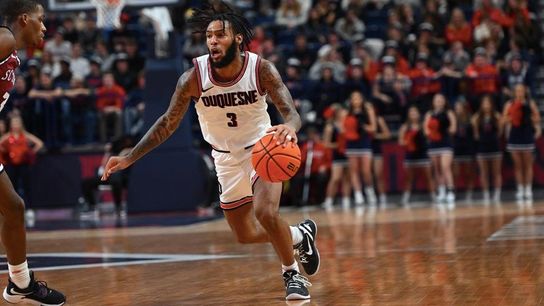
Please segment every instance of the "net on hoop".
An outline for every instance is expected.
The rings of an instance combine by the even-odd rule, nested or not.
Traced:
[[[125,0],[91,0],[91,3],[96,7],[97,11],[97,27],[103,29],[115,29],[120,27],[120,16],[123,8],[125,4]]]

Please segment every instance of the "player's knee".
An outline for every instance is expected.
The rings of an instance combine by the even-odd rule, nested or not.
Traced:
[[[274,210],[267,207],[263,207],[265,208],[256,208],[255,213],[257,219],[261,225],[265,226],[271,222],[274,222],[275,218],[277,214]]]
[[[24,202],[21,197],[17,196],[12,198],[7,203],[7,205],[4,210],[5,217],[6,221],[11,221],[16,222],[24,219],[24,213],[25,207]]]

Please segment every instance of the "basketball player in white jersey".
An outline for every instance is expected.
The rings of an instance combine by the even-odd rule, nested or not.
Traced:
[[[209,53],[193,60],[194,68],[189,69],[180,77],[168,109],[155,123],[131,152],[124,156],[111,157],[106,166],[103,179],[107,179],[111,173],[126,168],[167,139],[177,128],[191,101],[195,101],[199,120],[204,139],[212,145],[214,160],[221,189],[220,200],[227,221],[240,243],[272,243],[280,259],[286,288],[286,299],[310,299],[308,280],[300,274],[298,265],[293,256],[293,245],[298,251],[301,264],[308,275],[314,275],[319,267],[319,253],[315,246],[316,224],[311,220],[306,220],[297,226],[290,226],[278,215],[282,184],[267,182],[258,178],[251,164],[251,148],[265,133],[274,133],[279,144],[297,143],[296,131],[300,128],[301,122],[289,92],[274,65],[253,53],[240,51],[251,41],[252,31],[249,22],[221,1],[217,8],[197,9],[189,22],[196,31],[205,33]],[[267,112],[267,95],[282,114],[284,123],[272,127]]]
[[[3,293],[3,298],[10,303],[29,303],[35,305],[62,305],[66,302],[64,295],[58,291],[48,288],[46,284],[35,280],[33,273],[29,270],[26,255],[26,237],[24,217],[24,205],[23,201],[16,192],[2,164],[0,162],[0,212],[2,216],[1,239],[5,249],[8,263],[9,277],[8,284]],[[9,100],[9,94],[15,83],[15,70],[20,66],[20,61],[17,55],[17,49],[36,46],[42,42],[46,28],[43,23],[44,19],[44,8],[34,0],[0,0],[0,16],[4,23],[0,27],[0,112]]]

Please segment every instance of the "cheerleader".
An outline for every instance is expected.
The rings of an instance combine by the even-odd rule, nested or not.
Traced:
[[[514,164],[517,187],[516,200],[532,200],[533,159],[533,151],[535,147],[535,139],[541,136],[540,117],[536,103],[528,97],[527,88],[522,84],[515,85],[513,99],[507,102],[504,108],[503,115],[508,133],[507,149],[510,153]]]
[[[332,118],[328,120],[325,126],[323,138],[325,145],[333,151],[333,155],[331,175],[326,190],[326,198],[323,204],[324,209],[331,209],[333,206],[334,199],[340,183],[342,186],[342,206],[347,209],[350,205],[350,199],[351,189],[350,176],[347,158],[345,154],[346,144],[344,132],[344,121],[347,115],[347,110],[338,104],[334,104],[330,106],[333,111]]]
[[[437,202],[447,201],[449,203],[453,203],[455,200],[453,175],[452,174],[452,167],[453,153],[451,136],[456,133],[456,121],[454,113],[446,108],[446,102],[445,97],[441,94],[436,94],[433,98],[432,109],[426,114],[424,124],[425,134],[428,140],[429,146],[429,153],[436,181],[439,183]]]
[[[372,139],[372,146],[373,168],[374,176],[376,181],[376,185],[379,196],[379,202],[381,206],[385,206],[386,204],[385,182],[384,180],[383,169],[382,142],[391,138],[391,133],[383,117],[377,115],[377,130]]]
[[[464,101],[457,101],[454,108],[457,124],[457,128],[453,138],[454,154],[454,177],[458,179],[460,175],[466,183],[466,202],[471,201],[475,177],[475,147],[474,136],[468,104]]]
[[[344,122],[345,136],[347,141],[346,148],[346,153],[350,170],[351,184],[354,191],[355,204],[360,205],[364,204],[360,175],[362,174],[365,187],[365,192],[367,199],[371,205],[376,205],[376,197],[372,183],[372,161],[371,136],[376,130],[376,119],[373,105],[366,101],[360,91],[355,91],[350,95],[349,102],[349,113]]]
[[[403,196],[402,197],[402,204],[406,206],[409,202],[414,177],[416,170],[420,169],[424,171],[428,186],[428,189],[431,194],[431,198],[434,198],[434,194],[435,186],[432,177],[431,165],[427,149],[426,141],[421,122],[421,117],[418,108],[415,106],[411,106],[408,110],[408,114],[406,122],[401,127],[399,130],[399,144],[405,148],[404,170],[406,177]]]
[[[501,170],[502,158],[502,154],[500,146],[500,140],[502,133],[503,127],[500,113],[495,110],[493,101],[491,95],[484,95],[481,101],[479,111],[471,119],[476,143],[477,159],[480,175],[480,182],[482,187],[483,199],[484,203],[490,202],[489,180],[490,173],[493,180],[493,201],[497,203],[500,202],[500,197],[502,181],[502,174]]]

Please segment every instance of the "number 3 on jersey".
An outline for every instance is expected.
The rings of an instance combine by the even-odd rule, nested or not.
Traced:
[[[226,124],[230,127],[236,127],[238,126],[237,117],[236,113],[226,113],[227,118],[231,119],[229,120],[231,121]]]
[[[1,112],[7,102],[10,96],[10,95],[7,91],[3,96],[1,101],[0,104],[0,110]]]

